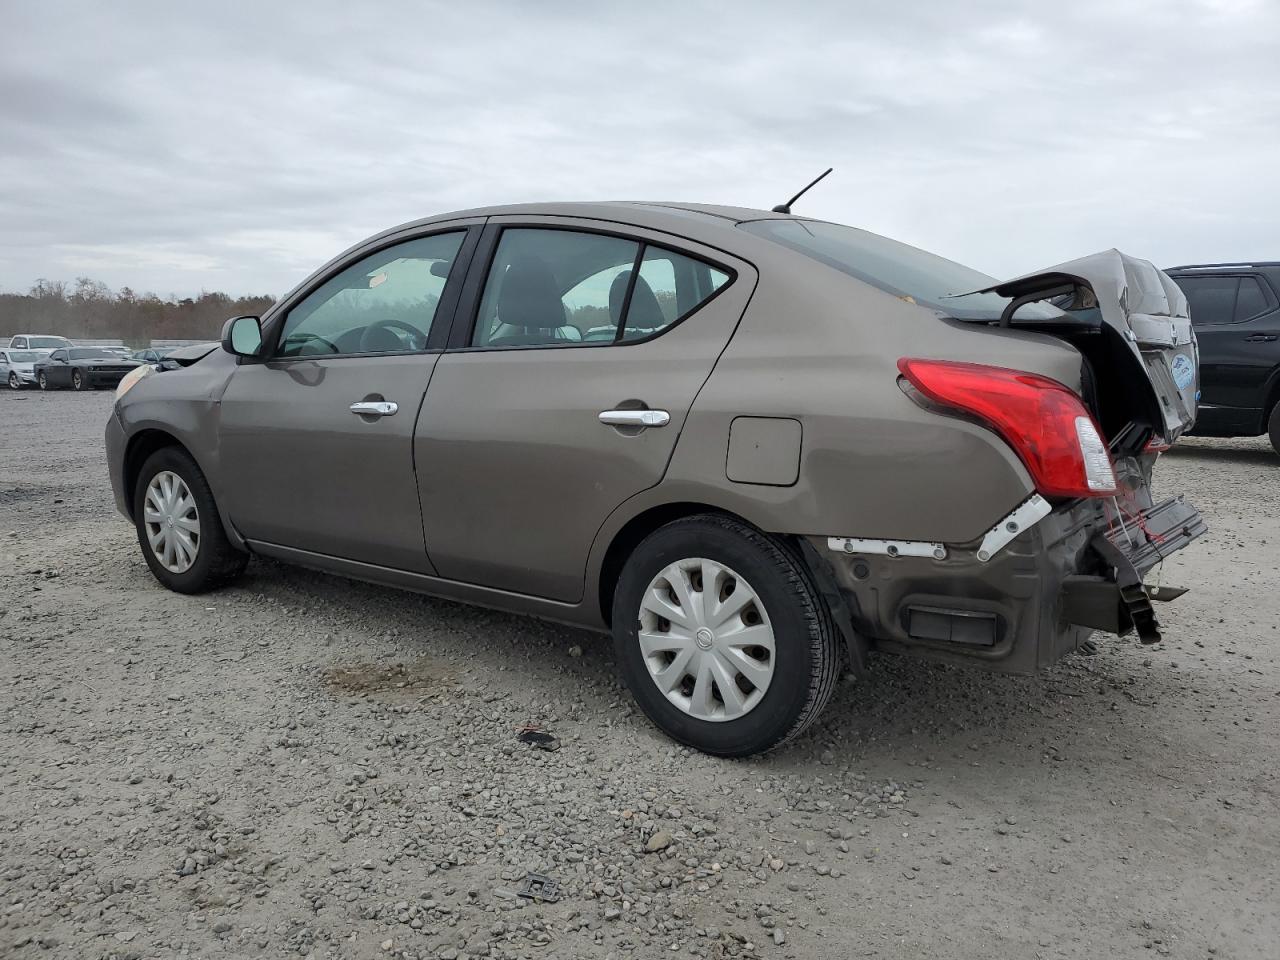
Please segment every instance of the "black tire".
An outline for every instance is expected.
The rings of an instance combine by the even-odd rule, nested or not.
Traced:
[[[186,594],[202,593],[226,585],[242,574],[248,562],[249,556],[235,548],[226,536],[214,498],[205,477],[191,456],[180,447],[170,446],[156,451],[144,463],[139,473],[133,496],[134,521],[139,545],[148,566],[158,581],[170,590]],[[200,527],[196,559],[188,569],[180,573],[172,572],[162,564],[150,546],[144,516],[144,502],[148,486],[156,475],[166,470],[176,474],[186,485],[195,501]]]
[[[1268,434],[1270,442],[1276,452],[1280,454],[1280,401],[1272,409],[1268,423]]]
[[[41,390],[47,390],[51,389],[48,383],[46,375],[44,371],[40,371],[38,375],[38,385]]]
[[[837,631],[824,601],[799,557],[782,542],[732,517],[707,513],[679,520],[656,530],[635,549],[624,566],[614,594],[612,618],[616,653],[625,680],[644,713],[673,739],[707,753],[727,757],[743,757],[769,750],[799,735],[823,710],[834,691],[842,660]],[[640,603],[650,583],[667,565],[689,558],[706,558],[729,567],[748,582],[763,605],[774,634],[773,675],[759,703],[739,718],[717,722],[694,717],[668,700],[652,680],[638,641]]]
[[[86,379],[82,371],[78,369],[73,369],[71,376],[71,386],[74,391],[83,391],[87,383]]]
[[[8,385],[13,390],[20,390],[22,387],[22,383],[16,372],[11,371],[8,378]]]

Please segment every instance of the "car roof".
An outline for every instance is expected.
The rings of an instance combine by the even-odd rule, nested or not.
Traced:
[[[1255,261],[1194,264],[1187,264],[1166,268],[1165,272],[1184,271],[1207,271],[1253,269],[1258,268],[1273,268],[1280,267],[1280,261],[1267,261],[1257,260]]]
[[[370,240],[433,223],[464,219],[504,216],[557,216],[599,220],[655,229],[713,243],[715,236],[733,228],[739,223],[753,220],[785,218],[790,216],[753,208],[671,201],[584,201],[531,203],[480,207],[444,213],[400,224],[379,234]]]

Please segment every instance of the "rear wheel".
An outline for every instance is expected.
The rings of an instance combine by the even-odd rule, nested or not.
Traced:
[[[708,753],[724,756],[745,756],[768,750],[800,734],[819,714],[830,698],[839,672],[840,651],[832,618],[802,563],[780,542],[736,519],[719,515],[701,515],[674,522],[655,531],[637,547],[623,569],[613,598],[613,630],[619,663],[634,697],[651,720],[674,739]]]
[[[1280,454],[1280,401],[1272,409],[1268,423],[1268,435],[1274,450]]]
[[[233,547],[225,534],[212,493],[203,474],[189,454],[177,447],[165,447],[149,456],[140,471],[134,493],[134,518],[138,539],[144,558],[156,579],[171,590],[183,593],[200,593],[228,583],[242,573],[248,561],[248,556]]]
[[[85,377],[81,370],[77,369],[72,371],[71,384],[74,391],[81,391],[85,389],[86,383]]]

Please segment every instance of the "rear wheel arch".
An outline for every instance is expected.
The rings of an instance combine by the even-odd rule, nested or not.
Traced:
[[[597,596],[601,617],[607,628],[612,626],[613,595],[623,568],[629,556],[646,537],[667,524],[695,515],[712,515],[730,518],[765,533],[764,529],[747,517],[730,509],[703,501],[688,500],[654,505],[643,510],[625,522],[613,535],[600,563],[597,581]]]
[[[1266,398],[1262,410],[1260,434],[1267,432],[1270,421],[1280,403],[1280,366],[1278,366],[1270,373],[1270,380],[1265,394]]]
[[[602,559],[598,581],[598,601],[601,614],[606,626],[612,626],[613,596],[617,583],[627,559],[638,545],[649,535],[666,524],[690,516],[701,514],[716,513],[733,516],[730,512],[705,503],[691,502],[677,502],[657,505],[646,509],[630,519],[615,533]]]

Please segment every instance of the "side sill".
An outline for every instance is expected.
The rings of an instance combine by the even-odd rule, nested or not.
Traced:
[[[326,573],[470,604],[538,618],[598,632],[609,632],[603,623],[594,619],[584,604],[572,604],[440,578],[399,569],[342,558],[255,540],[245,540],[246,545],[252,553]]]

